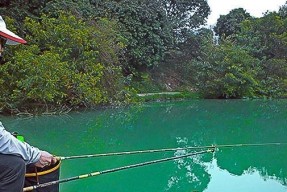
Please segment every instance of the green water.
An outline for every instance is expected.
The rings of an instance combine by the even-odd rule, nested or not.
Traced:
[[[137,107],[98,110],[81,112],[74,112],[67,115],[57,116],[42,116],[28,119],[12,117],[1,117],[1,121],[9,131],[17,131],[25,135],[26,140],[31,144],[60,156],[64,156],[137,150],[209,145],[214,144],[222,144],[287,142],[287,100],[266,101],[260,100],[253,101],[231,100],[194,100],[187,101],[160,103],[150,103]],[[287,144],[279,146],[270,146],[223,148],[218,150],[213,154],[207,154],[146,166],[74,181],[60,185],[61,192],[149,192],[191,192],[195,191],[218,192],[287,192]],[[188,151],[179,150],[174,152],[96,158],[88,159],[66,160],[62,162],[61,171],[61,178],[71,177],[91,172],[100,171],[122,166],[183,154]]]

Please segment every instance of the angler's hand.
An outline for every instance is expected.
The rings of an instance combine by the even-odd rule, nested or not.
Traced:
[[[42,168],[46,166],[50,166],[51,164],[55,164],[57,162],[57,158],[52,155],[49,153],[45,151],[41,151],[41,155],[39,160],[37,160],[39,161],[35,163],[35,166],[38,167]]]

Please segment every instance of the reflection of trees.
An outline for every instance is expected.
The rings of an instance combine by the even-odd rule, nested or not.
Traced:
[[[154,146],[158,140],[161,147],[167,143],[172,147],[177,144],[179,147],[190,146],[199,146],[215,144],[261,143],[276,142],[282,142],[286,141],[286,110],[284,111],[286,104],[284,101],[244,101],[240,100],[224,101],[217,100],[213,101],[197,101],[162,104],[158,103],[143,107],[140,113],[133,113],[129,125],[133,127],[136,131],[133,136],[137,138],[138,143],[149,141],[150,146]],[[239,175],[255,169],[260,173],[263,178],[275,177],[282,183],[286,185],[287,175],[287,164],[284,164],[286,156],[284,148],[277,146],[267,147],[244,147],[225,149],[220,149],[215,156],[218,160],[218,164],[221,169],[225,169],[232,174]],[[178,167],[167,183],[167,189],[180,191],[179,187],[189,186],[188,190],[193,189],[201,191],[205,189],[210,179],[205,166],[194,158],[186,158],[182,163],[177,162]],[[210,158],[205,160],[206,154],[200,157],[201,162],[209,162]],[[168,142],[160,141],[161,137],[170,141]],[[145,137],[146,133],[149,137]]]
[[[82,122],[83,126],[81,127],[86,127],[85,132],[85,139],[81,142],[84,146],[88,146],[90,141],[98,144],[93,147],[97,151],[100,147],[108,146],[113,147],[116,145],[120,145],[125,139],[121,140],[120,136],[126,135],[128,139],[129,133],[133,132],[133,126],[140,116],[142,109],[141,104],[136,106],[125,107],[115,108],[105,108],[98,110],[91,110],[84,113],[86,115],[79,114],[79,118],[77,119],[77,123]],[[76,116],[73,117],[76,118]]]
[[[149,148],[155,148],[197,146],[216,144],[259,143],[276,142],[286,142],[287,129],[286,110],[286,101],[248,101],[234,100],[230,101],[208,100],[196,100],[194,101],[172,103],[158,103],[146,104],[140,107],[123,108],[112,110],[104,110],[99,113],[85,113],[85,118],[82,123],[88,125],[88,131],[85,135],[87,142],[90,142],[96,134],[95,146],[92,150],[99,150],[100,144],[98,138],[105,146],[105,150],[113,151],[130,150]],[[265,147],[241,147],[220,149],[215,155],[219,167],[226,170],[230,173],[236,175],[241,175],[249,171],[256,170],[260,173],[263,178],[274,177],[286,186],[287,174],[287,164],[284,164],[286,157],[286,146],[267,146]],[[209,183],[210,179],[203,162],[210,162],[210,156],[206,154],[201,156],[184,159],[183,162],[175,161],[176,169],[167,182],[167,191],[185,191],[196,190],[203,191]]]
[[[260,100],[254,101],[244,101],[240,100],[222,101],[217,100],[213,101],[192,102],[189,106],[185,106],[185,113],[181,112],[184,110],[177,107],[178,113],[181,116],[177,118],[178,126],[183,127],[180,129],[175,129],[174,132],[179,135],[186,135],[190,141],[195,142],[188,144],[193,145],[229,144],[248,143],[260,143],[281,142],[286,143],[287,128],[286,113],[286,100],[272,101],[264,101]],[[221,149],[216,153],[215,157],[218,161],[218,164],[221,169],[225,169],[229,172],[236,175],[241,175],[246,171],[256,169],[263,178],[275,178],[285,185],[287,181],[286,145],[276,146],[245,147],[241,147]],[[183,126],[190,126],[184,130]]]
[[[168,181],[166,191],[202,191],[207,188],[207,186],[210,181],[210,174],[207,172],[207,168],[205,164],[207,162],[211,162],[212,157],[211,154],[201,154],[203,155],[199,155],[188,157],[190,158],[179,159],[175,161],[175,166],[176,166],[174,174],[170,176],[170,178]],[[177,138],[177,141],[180,146],[179,147],[187,147],[188,145],[188,139],[186,138]],[[186,154],[188,152],[185,150],[178,150],[175,152],[175,156]],[[184,145],[182,146],[182,144],[186,144]]]
[[[208,100],[193,100],[191,101],[145,104],[139,107],[135,106],[123,108],[109,109],[104,109],[93,111],[85,111],[81,113],[73,112],[66,116],[48,116],[22,120],[1,119],[5,126],[24,135],[29,142],[37,146],[42,146],[58,155],[67,156],[71,155],[135,150],[167,148],[193,146],[202,146],[214,144],[260,143],[273,142],[286,142],[287,129],[286,112],[287,100],[273,101],[246,101],[234,100],[230,101]],[[139,171],[156,175],[152,179],[150,186],[143,186],[140,191],[158,191],[178,192],[205,191],[211,179],[207,171],[212,158],[210,153],[180,160],[170,164],[159,164],[136,170],[126,183],[121,179],[115,178],[113,182],[119,182],[118,185],[111,185],[107,187],[106,183],[112,181],[103,179],[103,185],[98,185],[99,189],[103,187],[112,189],[107,191],[120,191],[119,187],[137,183],[136,187],[140,188],[140,180],[146,177],[138,175]],[[221,148],[214,154],[219,167],[235,175],[242,175],[257,170],[263,179],[267,178],[276,179],[285,185],[287,181],[286,146],[245,147]],[[96,169],[111,168],[164,157],[159,154],[147,154],[143,156],[130,156],[126,159],[122,157],[114,158],[109,161],[104,159],[97,160]],[[75,171],[74,175],[87,172],[94,168],[83,166],[83,170],[79,169],[72,169],[66,164],[62,170],[63,177],[74,174],[70,171]],[[121,174],[131,174],[131,172],[123,172]],[[43,135],[43,130],[49,133]],[[112,174],[111,179],[116,177]],[[179,155],[180,151],[174,154]]]
[[[275,179],[279,181],[284,185],[286,185],[287,174],[286,153],[286,146],[267,146],[265,147],[246,147],[227,149],[222,149],[217,152],[215,156],[218,162],[218,166],[222,169],[226,169],[229,172],[235,175],[239,176],[245,173],[252,171],[257,170],[264,179],[270,178]]]
[[[115,124],[118,127],[126,127],[126,126],[134,124],[134,122],[141,116],[139,115],[143,112],[143,108],[140,104],[135,106],[116,108],[109,108],[105,110],[93,111],[91,111],[92,116],[96,112],[100,112],[98,115],[93,118],[90,119],[91,123],[93,123],[93,126],[99,128],[105,128],[113,126],[114,128]]]

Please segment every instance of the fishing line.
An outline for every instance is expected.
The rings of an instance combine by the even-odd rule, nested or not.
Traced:
[[[60,160],[68,160],[73,159],[88,158],[98,157],[111,156],[116,156],[125,155],[138,154],[149,153],[166,152],[170,151],[187,150],[203,149],[222,148],[238,147],[257,146],[279,145],[287,145],[287,143],[258,143],[260,144],[252,143],[246,143],[244,144],[224,144],[220,145],[202,146],[197,146],[178,148],[171,148],[159,149],[143,150],[131,151],[117,152],[98,154],[80,155],[74,156],[60,157],[56,157]]]
[[[67,182],[75,180],[87,178],[115,172],[128,169],[144,166],[152,164],[154,164],[169,161],[183,158],[197,155],[201,154],[214,152],[214,149],[207,149],[207,150],[190,153],[186,153],[188,154],[178,156],[166,158],[150,161],[145,162],[141,163],[124,166],[107,170],[94,172],[86,174],[68,178],[60,180],[54,181],[49,182],[36,185],[27,187],[23,189],[24,192],[29,191],[31,191],[38,188],[41,188],[53,185]]]

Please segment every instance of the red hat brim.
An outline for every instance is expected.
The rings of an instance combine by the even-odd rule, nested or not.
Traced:
[[[22,43],[20,44],[25,44],[28,42],[26,41],[25,40],[21,38],[16,35],[13,34],[11,35],[8,34],[3,32],[4,31],[0,31],[0,36],[7,38],[7,44],[17,44]]]

